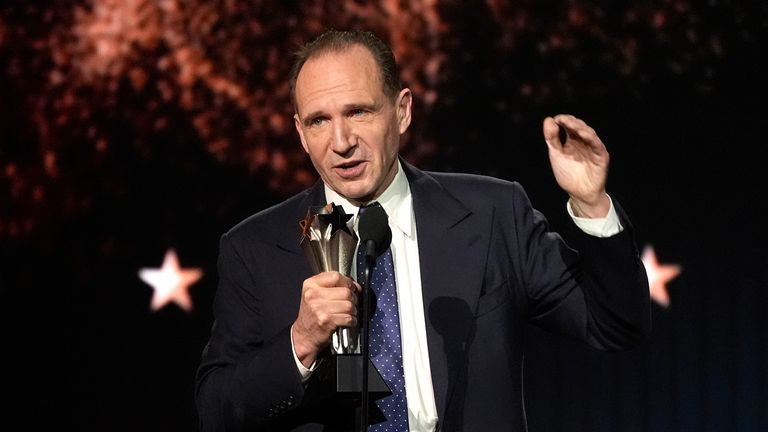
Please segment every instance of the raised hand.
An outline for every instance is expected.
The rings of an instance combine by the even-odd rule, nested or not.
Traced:
[[[543,132],[553,172],[559,186],[569,194],[573,210],[577,216],[596,218],[605,217],[610,207],[610,201],[605,191],[609,161],[610,157],[605,146],[594,130],[582,120],[566,113],[547,118],[543,122]],[[561,126],[565,133],[560,135]]]

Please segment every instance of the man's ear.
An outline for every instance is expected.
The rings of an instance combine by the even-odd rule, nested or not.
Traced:
[[[403,88],[400,92],[396,101],[396,105],[399,127],[400,134],[403,134],[408,128],[411,122],[412,102],[412,94],[409,88]]]
[[[308,147],[305,139],[304,134],[302,127],[302,126],[298,113],[297,113],[293,116],[294,120],[294,124],[297,131],[299,135],[302,146],[304,148],[305,152],[309,153]]]

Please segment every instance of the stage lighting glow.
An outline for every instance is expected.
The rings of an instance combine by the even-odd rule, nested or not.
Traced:
[[[193,304],[189,294],[189,287],[195,283],[202,277],[203,273],[201,269],[197,268],[181,268],[176,253],[173,249],[169,249],[166,254],[161,268],[143,268],[139,270],[138,274],[141,279],[152,287],[154,292],[150,305],[150,309],[155,312],[171,303],[174,303],[186,312],[190,312],[193,308]]]
[[[678,276],[682,270],[682,266],[675,264],[660,264],[657,259],[654,248],[649,244],[643,250],[642,259],[648,278],[651,298],[659,305],[666,308],[670,305],[670,299],[667,287],[667,283]]]

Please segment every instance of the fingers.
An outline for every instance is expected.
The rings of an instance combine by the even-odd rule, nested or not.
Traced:
[[[549,117],[545,118],[543,127],[545,140],[551,146],[556,146],[559,150],[568,143],[569,139],[573,139],[589,147],[592,151],[599,152],[603,151],[604,145],[595,131],[584,121],[570,114],[560,114],[553,117]],[[564,129],[567,139],[563,140],[558,135],[559,128]]]
[[[596,132],[582,120],[570,115],[559,115],[555,117],[555,122],[566,130],[567,135],[570,137],[575,137],[579,138],[586,143],[591,143],[599,141]]]
[[[350,278],[337,272],[324,272],[310,278],[305,281],[302,291],[302,304],[308,305],[315,316],[335,315],[342,314],[356,315],[357,294],[360,290],[360,286]],[[323,327],[329,323],[323,323]]]
[[[568,114],[559,114],[553,117],[556,124],[566,127],[567,129],[574,130],[582,128],[589,128],[589,126],[582,120],[572,115]]]
[[[543,122],[543,133],[545,141],[549,147],[553,147],[559,149],[562,147],[563,143],[559,135],[559,127],[555,120],[551,117],[546,117]]]
[[[332,332],[339,327],[349,327],[357,324],[357,310],[358,294],[361,290],[360,285],[348,277],[336,272],[324,272],[305,280],[302,289],[301,299],[297,321],[300,333],[307,336],[318,349],[329,342]]]
[[[303,321],[301,325],[311,330],[318,345],[325,345],[330,341],[331,333],[341,327],[352,327],[357,325],[357,316],[356,307],[350,306],[349,301],[331,301],[326,303],[321,307],[315,304],[309,306],[310,322]],[[306,324],[311,323],[311,325]]]
[[[325,287],[345,287],[355,292],[360,292],[361,288],[359,284],[349,277],[335,271],[329,271],[320,273],[306,280],[305,279],[304,287],[310,286]]]
[[[331,306],[335,305],[348,304],[355,308],[357,301],[357,295],[350,289],[346,287],[329,287],[307,286],[302,293],[302,302],[311,305],[315,305],[335,313],[340,310]]]

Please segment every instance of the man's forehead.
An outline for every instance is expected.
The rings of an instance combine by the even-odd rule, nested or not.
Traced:
[[[384,93],[379,70],[372,54],[363,46],[353,46],[342,51],[338,50],[320,53],[308,59],[297,76],[296,87],[296,100],[298,105],[305,105],[307,101],[325,93],[348,94],[357,94],[358,97],[366,95],[366,101]]]

